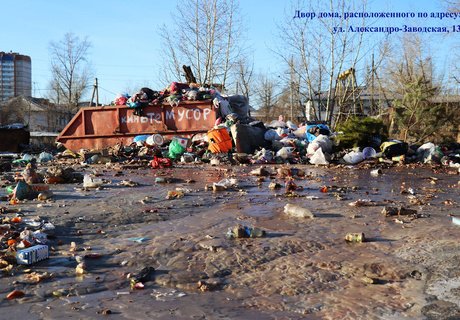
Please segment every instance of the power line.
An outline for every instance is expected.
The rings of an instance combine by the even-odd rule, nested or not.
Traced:
[[[102,90],[114,95],[117,95],[117,93],[115,93],[100,86],[99,85],[100,90],[101,88]]]

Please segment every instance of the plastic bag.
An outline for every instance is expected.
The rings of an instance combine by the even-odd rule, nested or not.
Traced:
[[[317,137],[308,145],[307,150],[307,154],[309,155],[313,155],[319,147],[320,148],[321,148],[323,153],[331,153],[333,145],[331,140],[330,140],[328,136],[324,135],[320,135]]]
[[[13,198],[15,198],[19,200],[30,199],[34,198],[36,193],[32,189],[27,183],[21,180],[19,180],[17,185],[14,190],[13,194]]]
[[[313,155],[311,156],[310,161],[311,164],[320,165],[326,165],[330,163],[327,161],[325,156],[321,148],[319,148],[321,147],[317,148]]]
[[[148,135],[138,135],[133,138],[133,143],[135,143],[139,146],[143,145],[150,136]]]
[[[226,189],[239,186],[238,185],[238,180],[234,178],[227,178],[223,179],[218,182],[213,184],[213,185],[217,185],[222,187]]]
[[[163,158],[157,157],[155,156],[153,160],[149,163],[150,166],[155,169],[160,168],[164,168],[171,167],[172,165],[171,159],[167,158]]]
[[[285,160],[293,157],[293,153],[294,149],[293,147],[282,147],[276,154],[276,156],[280,157]]]
[[[328,126],[324,124],[311,124],[306,126],[306,137],[309,142],[313,142],[315,140],[317,136],[311,132],[311,130],[316,128],[319,131],[320,135],[330,136],[330,130]]]
[[[139,102],[135,102],[129,101],[131,102],[127,102],[127,104],[126,104],[128,108],[138,108],[140,107],[140,103]]]
[[[220,113],[223,118],[232,113],[233,113],[233,110],[228,100],[223,97],[219,94],[217,94],[213,101],[213,103],[216,108],[220,108]]]
[[[49,153],[45,152],[43,152],[39,154],[38,162],[43,163],[45,163],[53,160],[53,155]]]
[[[404,155],[407,153],[408,149],[408,145],[407,143],[396,140],[392,140],[385,142],[380,146],[381,150],[385,156],[387,158],[391,158],[399,156]]]
[[[264,147],[263,149],[259,151],[254,154],[253,158],[256,163],[263,163],[272,162],[272,161],[274,157],[274,152],[270,150],[266,150]]]
[[[289,129],[293,130],[297,130],[298,128],[299,127],[292,122],[291,121],[287,121],[286,124],[287,125]]]
[[[444,155],[440,147],[439,147],[434,144],[429,142],[424,144],[417,149],[417,155],[420,161],[424,163],[439,163]]]
[[[175,140],[172,140],[169,146],[169,150],[168,157],[172,159],[175,159],[179,157],[184,153],[186,149],[181,145],[179,141]]]
[[[25,153],[22,157],[22,160],[27,161],[31,161],[34,157],[31,155],[26,153],[26,155]]]
[[[298,130],[293,131],[293,133],[297,138],[301,139],[305,139],[306,135],[306,126],[304,126],[297,129]]]
[[[273,128],[284,128],[286,127],[286,123],[284,121],[274,120],[268,124],[268,127]]]
[[[364,153],[360,152],[353,151],[348,153],[343,157],[343,159],[346,163],[351,164],[353,165],[363,161],[365,159],[363,154]]]
[[[264,135],[264,139],[268,141],[281,140],[281,138],[277,132],[274,129],[270,129],[266,131]]]

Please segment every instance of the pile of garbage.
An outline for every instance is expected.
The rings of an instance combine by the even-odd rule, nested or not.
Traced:
[[[219,123],[205,134],[196,135],[192,138],[178,136],[168,140],[159,134],[135,136],[131,145],[118,148],[115,158],[127,159],[132,158],[148,160],[148,164],[153,168],[162,168],[169,167],[176,163],[210,163],[215,166],[222,163],[241,164],[303,164],[324,165],[335,164],[356,165],[362,162],[383,163],[389,164],[398,163],[411,163],[440,164],[452,167],[460,167],[460,144],[453,144],[445,146],[436,145],[430,142],[420,145],[411,145],[400,140],[388,139],[382,142],[378,136],[368,145],[349,148],[343,148],[340,144],[340,133],[332,132],[326,124],[318,123],[309,123],[298,126],[289,121],[285,122],[281,118],[268,124],[257,121],[253,121],[249,123],[241,123],[238,116],[234,114],[229,114],[224,123],[221,118]],[[96,163],[90,159],[89,163]]]
[[[233,112],[233,107],[238,104],[246,107],[245,97],[238,95],[226,97],[222,96],[216,88],[208,86],[201,86],[196,83],[186,83],[172,82],[169,86],[160,91],[156,91],[146,87],[141,88],[140,90],[131,95],[127,93],[117,95],[111,105],[125,105],[134,110],[134,115],[143,116],[142,109],[149,105],[157,105],[166,102],[172,107],[177,106],[183,101],[197,101],[212,100],[216,108],[220,108],[221,115],[224,117]],[[243,108],[241,112],[236,111],[241,115],[245,115],[248,110],[244,111]]]
[[[191,163],[207,162],[213,164],[225,162],[236,164],[280,164],[284,163],[320,165],[339,164],[355,165],[365,161],[376,161],[390,163],[409,163],[413,162],[430,163],[439,163],[450,166],[459,166],[460,148],[459,143],[448,146],[438,146],[429,142],[422,145],[410,145],[403,141],[388,139],[383,121],[369,117],[362,118],[352,117],[338,126],[337,132],[333,132],[326,123],[319,121],[296,124],[291,121],[285,121],[283,115],[267,124],[250,117],[250,108],[248,99],[241,95],[224,95],[216,87],[202,86],[196,83],[187,83],[173,82],[168,86],[158,92],[146,87],[131,95],[127,94],[119,94],[111,104],[118,105],[125,105],[135,110],[134,114],[143,117],[143,107],[167,103],[174,108],[184,101],[211,101],[216,111],[216,123],[206,134],[168,138],[160,134],[136,136],[130,145],[113,147],[109,155],[94,154],[84,159],[86,164],[102,164],[115,161],[143,160],[153,168],[164,168],[172,166],[174,162]],[[87,149],[84,154],[91,154]]]
[[[336,164],[355,165],[365,162],[390,164],[397,163],[417,163],[440,164],[452,167],[460,167],[460,144],[456,143],[444,146],[436,145],[430,142],[420,145],[414,144],[410,145],[404,141],[389,139],[386,135],[386,129],[381,121],[373,118],[356,118],[339,125],[335,133],[326,123],[319,121],[296,124],[291,121],[285,121],[283,116],[266,124],[250,117],[250,106],[247,98],[241,95],[223,95],[215,87],[206,87],[193,83],[189,84],[174,82],[159,92],[146,87],[131,95],[121,94],[116,97],[113,104],[122,105],[135,109],[135,114],[142,117],[142,109],[147,106],[168,103],[173,107],[184,101],[211,100],[216,111],[216,123],[207,133],[184,136],[171,137],[160,133],[135,136],[129,145],[117,144],[106,150],[80,150],[76,152],[66,150],[53,154],[42,152],[37,158],[27,155],[14,161],[12,165],[25,165],[31,161],[45,164],[59,158],[61,165],[65,159],[86,165],[120,163],[127,165],[149,166],[155,169],[167,168],[176,163],[245,164],[301,164],[324,165]],[[84,179],[65,168],[56,168],[43,175],[44,183],[58,183],[80,181]],[[40,174],[35,178],[40,180]]]

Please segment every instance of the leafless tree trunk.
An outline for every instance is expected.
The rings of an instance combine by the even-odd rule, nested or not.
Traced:
[[[276,108],[277,102],[276,92],[278,84],[275,80],[266,75],[261,75],[259,79],[258,84],[255,91],[255,96],[257,103],[260,107],[260,109],[263,113],[265,120],[267,120],[274,117],[274,109]]]
[[[326,2],[318,1],[292,1],[290,11],[286,13],[286,19],[279,28],[283,46],[275,50],[287,65],[292,55],[296,65],[295,69],[300,78],[300,92],[305,101],[314,101],[317,120],[325,120],[330,123],[334,120],[334,109],[337,104],[336,89],[338,76],[345,70],[352,68],[359,71],[365,56],[370,54],[377,46],[377,39],[380,39],[379,34],[358,31],[371,23],[362,18],[354,18],[346,17],[344,13],[353,12],[366,12],[367,0],[330,0]],[[314,13],[316,17],[296,17],[300,11],[306,13]],[[385,34],[381,33],[382,39]],[[372,43],[368,43],[372,39]]]
[[[242,93],[249,101],[249,98],[252,92],[251,91],[253,80],[254,65],[253,64],[249,65],[246,59],[240,59],[237,63],[237,78],[236,82],[237,88],[237,93],[239,93],[240,89]]]
[[[235,0],[184,0],[178,4],[177,9],[173,14],[174,25],[164,26],[160,29],[164,44],[163,58],[164,62],[163,77],[166,82],[181,81],[181,65],[190,65],[200,85],[217,83],[228,86],[230,75],[238,73],[230,71],[237,68],[236,64],[241,55],[241,47],[239,42],[241,34],[241,23],[238,5]]]
[[[450,69],[450,77],[457,86],[460,85],[460,67],[458,63],[458,62],[460,58],[460,42],[458,39],[458,33],[450,33],[451,38],[452,37],[456,37],[457,41],[454,45],[454,51],[453,49],[454,56],[452,59],[452,66]],[[444,0],[445,5],[448,11],[451,12],[459,13],[460,15],[460,0]],[[458,90],[457,93],[458,95]]]
[[[455,12],[460,13],[460,0],[444,0],[444,2],[446,5],[449,12]]]
[[[81,98],[88,88],[89,80],[91,75],[88,60],[89,51],[91,44],[87,38],[82,40],[73,33],[67,33],[61,41],[50,43],[52,75],[53,77],[50,84],[51,89],[53,93],[51,98],[54,102],[63,103],[67,105],[69,109],[75,111]]]

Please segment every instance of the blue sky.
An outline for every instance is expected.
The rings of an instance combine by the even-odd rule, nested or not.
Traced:
[[[82,38],[87,36],[92,44],[90,59],[100,85],[100,101],[109,103],[117,93],[146,86],[159,90],[163,85],[159,79],[161,40],[158,31],[160,25],[171,23],[171,12],[176,11],[177,0],[162,1],[144,0],[73,0],[22,0],[20,1],[3,1],[1,18],[0,51],[12,51],[31,56],[32,61],[33,95],[37,97],[44,96],[50,79],[49,42],[61,40],[66,32],[72,32]],[[244,26],[247,36],[247,44],[250,48],[250,56],[254,58],[255,71],[276,74],[283,72],[278,59],[271,50],[279,40],[276,24],[284,20],[284,13],[289,6],[289,1],[269,0],[240,0],[240,8],[245,22]],[[399,0],[385,1],[371,0],[369,5],[373,12],[382,10],[420,12],[438,12],[443,6],[441,1],[421,0]],[[435,34],[426,39],[432,44],[432,52],[437,59],[438,66],[443,69],[443,60],[449,49],[444,43],[450,42],[441,35]],[[450,21],[447,25],[460,24],[460,19]],[[430,20],[438,25],[438,21]]]

